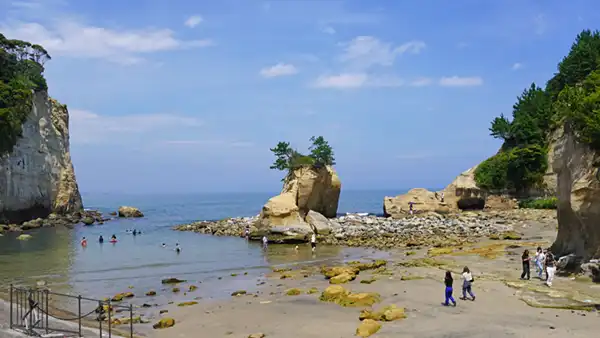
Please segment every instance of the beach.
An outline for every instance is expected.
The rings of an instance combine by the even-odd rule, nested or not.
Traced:
[[[375,292],[381,295],[381,302],[372,306],[376,310],[392,303],[405,309],[406,318],[389,322],[381,322],[381,329],[373,337],[453,337],[590,337],[597,333],[598,312],[596,308],[600,303],[600,287],[581,277],[556,277],[551,289],[537,279],[532,265],[532,280],[520,280],[521,267],[520,256],[524,249],[535,250],[536,246],[548,247],[554,239],[556,232],[556,220],[523,223],[514,229],[522,233],[521,240],[491,240],[483,237],[476,243],[450,248],[392,249],[385,269],[361,271],[355,280],[340,285],[352,292]],[[309,337],[352,337],[360,323],[359,314],[364,307],[345,307],[319,300],[323,291],[331,285],[315,267],[269,273],[266,283],[260,290],[219,302],[203,303],[185,307],[172,306],[166,308],[169,312],[161,316],[175,319],[176,324],[170,328],[152,331],[152,337],[190,337],[200,334],[209,337],[231,336],[236,337],[263,337]],[[473,290],[477,296],[475,301],[459,301],[461,289],[460,273],[465,265],[470,267],[475,279]],[[444,270],[452,270],[454,277],[454,296],[459,304],[455,308],[440,305],[444,300]],[[289,290],[295,288],[301,289],[300,295],[288,295]],[[370,285],[360,282],[374,280]],[[312,288],[318,292],[307,293]]]

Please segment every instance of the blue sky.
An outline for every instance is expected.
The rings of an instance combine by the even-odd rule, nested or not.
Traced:
[[[102,1],[46,0],[0,0],[0,31],[9,37],[43,44],[54,58],[45,67],[51,95],[68,106],[71,114],[71,150],[81,191],[91,192],[163,192],[278,191],[282,174],[268,169],[273,159],[268,148],[285,139],[301,150],[307,148],[310,136],[323,135],[336,150],[337,167],[344,189],[395,189],[446,186],[455,176],[496,152],[500,143],[489,136],[489,122],[502,112],[509,114],[517,95],[533,81],[543,85],[550,78],[578,32],[600,22],[600,9],[595,1],[432,1],[331,1],[325,0],[283,1],[224,0],[212,1],[106,0]]]

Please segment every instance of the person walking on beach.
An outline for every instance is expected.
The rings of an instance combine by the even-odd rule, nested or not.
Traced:
[[[526,279],[529,280],[530,278],[530,263],[531,259],[529,256],[529,250],[526,249],[523,253],[522,256],[522,265],[523,271],[520,278],[522,280]]]
[[[547,276],[546,283],[547,286],[552,286],[552,284],[556,270],[556,264],[554,256],[552,252],[548,248],[546,255],[545,263]]]
[[[267,250],[268,243],[268,239],[265,234],[262,238],[263,248],[263,250]]]
[[[313,234],[311,236],[311,248],[312,252],[315,252],[316,248],[316,235],[313,231]]]
[[[248,240],[249,240],[250,229],[249,225],[246,225],[245,230],[245,239]]]
[[[412,215],[413,215],[413,204],[415,204],[411,201],[410,203],[409,201],[409,214]]]
[[[444,192],[441,192],[440,196],[441,198],[441,203],[444,203]]]
[[[456,306],[456,302],[453,297],[453,279],[452,275],[450,271],[446,271],[444,282],[445,284],[445,302],[442,303],[442,305],[447,306],[449,306],[451,301],[453,306]]]
[[[542,279],[542,275],[544,271],[544,265],[546,256],[543,251],[541,247],[538,247],[536,251],[535,261],[536,269],[537,274],[539,279]]]
[[[466,300],[467,298],[466,294],[468,293],[471,296],[471,300],[474,301],[476,297],[472,291],[472,285],[473,281],[474,281],[471,273],[468,267],[465,266],[463,270],[462,277],[463,282],[462,289],[462,300]]]

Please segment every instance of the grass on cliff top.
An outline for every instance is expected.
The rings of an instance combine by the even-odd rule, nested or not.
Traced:
[[[558,200],[557,197],[551,197],[549,198],[531,199],[527,199],[519,201],[519,208],[534,209],[557,209]]]
[[[568,54],[558,63],[558,71],[547,83],[544,89],[533,83],[521,93],[513,107],[511,119],[501,114],[492,121],[489,129],[492,137],[503,140],[503,145],[498,153],[481,163],[474,172],[477,186],[490,191],[526,194],[533,188],[544,188],[544,174],[548,166],[548,140],[553,131],[568,123],[579,141],[596,150],[600,150],[600,31],[583,30],[576,38]],[[532,207],[550,208],[553,203],[531,202]]]
[[[43,47],[25,41],[8,39],[0,33],[0,156],[11,152],[14,146],[22,134],[22,126],[30,112],[32,108],[32,91],[47,89],[46,81],[43,75],[44,68],[43,63],[51,58]]]

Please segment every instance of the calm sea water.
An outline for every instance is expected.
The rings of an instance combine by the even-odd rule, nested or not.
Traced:
[[[146,217],[138,219],[116,219],[101,225],[88,226],[78,225],[72,230],[62,228],[42,229],[30,232],[34,237],[28,241],[18,241],[15,234],[7,234],[0,238],[0,283],[4,287],[11,283],[21,285],[31,285],[41,280],[46,281],[53,291],[84,295],[91,298],[103,298],[119,292],[132,291],[140,295],[151,289],[155,290],[166,298],[152,300],[157,302],[187,297],[182,294],[176,297],[160,284],[161,278],[174,277],[187,280],[201,288],[193,295],[214,298],[227,296],[234,290],[250,288],[256,284],[256,280],[269,266],[302,262],[317,262],[345,258],[349,259],[365,254],[362,249],[321,246],[315,255],[303,245],[297,253],[291,246],[272,245],[265,253],[258,243],[248,242],[241,238],[219,237],[170,230],[174,225],[201,220],[213,220],[227,217],[256,215],[264,203],[275,194],[267,193],[224,194],[151,195],[83,194],[85,208],[96,209],[106,213],[114,211],[121,205],[131,205],[141,209]],[[382,197],[396,195],[403,191],[343,191],[340,200],[339,213],[352,212],[382,213]],[[133,236],[125,231],[133,228],[143,231],[141,235]],[[107,241],[113,233],[118,237],[118,243],[112,244]],[[88,247],[81,247],[79,243],[84,235],[88,240]],[[177,254],[173,249],[176,242],[183,248],[181,254]],[[100,245],[96,240],[102,234],[106,242]],[[160,247],[163,242],[168,244],[167,248]],[[238,277],[232,277],[230,273],[239,273]]]

